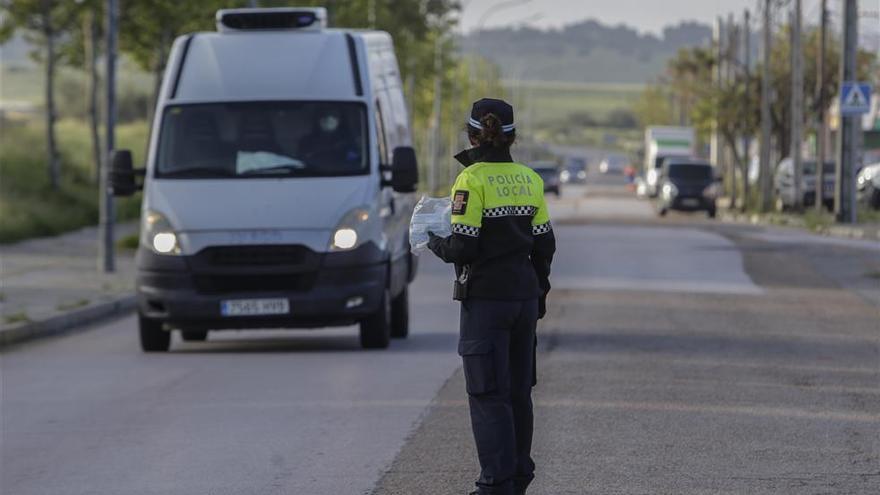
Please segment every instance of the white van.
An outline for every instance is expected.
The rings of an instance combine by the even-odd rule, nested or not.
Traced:
[[[171,329],[178,329],[186,341],[205,340],[209,330],[260,328],[305,328],[359,324],[362,347],[385,348],[391,337],[405,337],[408,332],[408,285],[416,274],[416,264],[408,246],[408,225],[414,204],[418,174],[409,121],[391,37],[385,32],[327,29],[325,9],[228,9],[217,12],[217,31],[184,35],[175,41],[158,100],[145,170],[133,170],[129,151],[114,152],[112,184],[115,195],[131,195],[137,188],[135,177],[143,176],[142,226],[137,257],[137,292],[141,344],[144,351],[168,351]]]

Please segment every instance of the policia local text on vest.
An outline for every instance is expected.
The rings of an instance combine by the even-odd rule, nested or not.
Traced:
[[[446,238],[430,235],[429,249],[446,262],[456,264],[455,298],[461,302],[459,353],[463,361],[473,431],[481,468],[476,494],[522,495],[534,477],[535,465],[530,455],[533,430],[531,390],[535,383],[536,322],[545,312],[551,262],[555,249],[555,240],[543,193],[543,181],[532,169],[512,161],[509,149],[516,136],[512,107],[501,100],[483,99],[474,103],[468,125],[469,138],[474,147],[455,156],[466,167],[458,176],[452,190],[452,235]]]

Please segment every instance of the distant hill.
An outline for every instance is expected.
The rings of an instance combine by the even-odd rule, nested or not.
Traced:
[[[663,71],[667,60],[681,47],[709,44],[713,32],[710,26],[694,22],[687,22],[665,28],[661,36],[642,34],[627,25],[607,26],[596,20],[586,20],[560,29],[540,30],[526,27],[485,30],[468,35],[461,43],[466,52],[479,54],[501,66],[505,78],[544,81],[590,82],[607,83],[612,82],[643,83],[652,79]]]

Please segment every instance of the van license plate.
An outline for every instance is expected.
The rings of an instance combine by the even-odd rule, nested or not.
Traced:
[[[284,314],[289,314],[289,301],[284,298],[276,298],[274,299],[251,299],[229,300],[221,301],[221,316],[227,316],[273,315]]]

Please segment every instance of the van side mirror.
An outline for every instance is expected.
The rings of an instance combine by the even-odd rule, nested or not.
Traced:
[[[137,175],[143,175],[143,170],[134,170],[132,155],[130,150],[112,150],[111,155],[110,164],[111,168],[110,173],[110,185],[113,195],[119,197],[126,197],[131,196],[143,187],[137,184],[135,179]]]
[[[391,172],[391,176],[390,185],[395,192],[406,193],[415,192],[418,184],[418,169],[416,153],[412,147],[398,147],[393,150],[392,163],[390,168]]]

